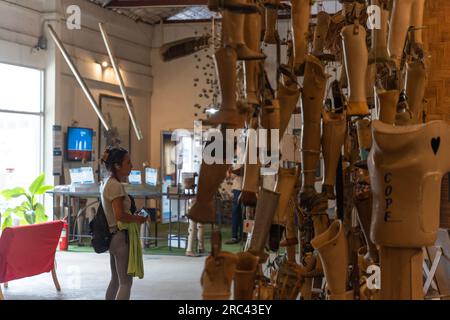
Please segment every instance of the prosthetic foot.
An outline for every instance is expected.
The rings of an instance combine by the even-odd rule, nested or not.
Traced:
[[[208,165],[204,161],[201,166],[198,181],[198,188],[196,200],[194,204],[187,214],[188,218],[196,222],[205,223],[215,223],[216,217],[215,195],[220,185],[225,178],[229,165],[225,164],[212,164]]]
[[[366,32],[364,27],[358,24],[345,26],[342,30],[341,34],[343,41],[344,55],[344,59],[349,91],[349,96],[347,108],[347,116],[365,115],[369,114],[369,111],[366,98],[365,85],[366,73],[368,62],[368,54],[366,42]]]
[[[345,237],[343,225],[340,220],[335,220],[325,232],[314,238],[311,242],[312,245],[319,253],[327,283],[328,293],[330,300],[341,300],[348,299],[350,296],[346,289],[347,285],[348,263],[348,249],[347,238]]]
[[[240,252],[236,254],[238,259],[234,276],[234,300],[252,300],[255,286],[255,282],[256,274],[259,258],[247,252]]]
[[[336,199],[334,192],[334,187],[336,179],[336,172],[341,151],[345,139],[346,125],[346,117],[345,113],[338,114],[327,111],[323,111],[323,116],[322,150],[324,161],[324,177],[322,183],[322,192],[325,192],[328,198],[332,200]]]
[[[268,238],[271,225],[278,205],[280,194],[263,188],[261,189],[259,198],[257,203],[253,230],[249,249],[248,251],[252,254],[259,257],[261,262],[265,261],[267,257],[264,251],[265,246]]]
[[[222,251],[215,256],[208,256],[205,262],[205,266],[201,278],[201,284],[203,289],[203,293],[202,295],[204,300],[229,300],[231,293],[231,284],[235,273],[238,257],[232,253]]]
[[[450,154],[448,146],[450,142],[450,127],[445,121],[432,121],[426,124],[400,127],[389,126],[378,121],[372,123],[374,144],[369,157],[368,162],[373,194],[373,213],[371,227],[371,239],[380,246],[381,276],[382,281],[381,290],[382,299],[423,299],[422,285],[422,259],[421,248],[435,244],[439,225],[441,180],[444,174],[450,171]]]
[[[244,29],[245,15],[240,13],[235,12],[230,10],[224,10],[222,13],[222,37],[223,47],[228,48],[233,48],[236,52],[238,60],[259,60],[267,58],[262,52],[250,49],[247,45],[244,38]],[[255,35],[256,37],[259,35]]]
[[[397,90],[390,90],[378,93],[379,105],[379,120],[387,124],[394,125],[396,117],[397,111],[397,105],[399,98],[400,92]]]
[[[300,76],[301,74],[302,65],[304,64],[307,51],[308,35],[308,31],[311,9],[311,0],[291,0],[291,9],[292,23],[291,27],[293,36],[294,44],[294,71],[296,75]]]

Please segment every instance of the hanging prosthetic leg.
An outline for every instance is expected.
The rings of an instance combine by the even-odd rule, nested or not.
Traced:
[[[277,29],[278,9],[276,8],[280,5],[280,0],[270,0],[269,2],[274,6],[272,7],[267,7],[266,5],[265,12],[265,23],[266,23],[264,39],[264,43],[269,44],[277,44],[280,38]]]
[[[318,250],[327,282],[328,294],[328,298],[331,300],[349,300],[353,298],[353,293],[346,290],[347,286],[348,272],[348,248],[347,239],[345,236],[343,226],[341,220],[335,220],[330,226],[327,231],[316,237],[311,242],[312,246],[317,250]]]
[[[323,56],[325,43],[326,38],[331,20],[330,15],[324,11],[320,11],[317,15],[317,22],[314,33],[313,46],[313,50],[312,54],[319,58],[319,59]]]
[[[226,176],[229,165],[227,164],[206,164],[204,161],[201,166],[198,181],[198,187],[196,200],[194,204],[187,214],[188,218],[196,222],[205,223],[215,223],[216,219],[216,213],[215,196],[218,189]]]
[[[260,165],[257,153],[256,154],[257,146],[257,135],[255,130],[249,130],[248,137],[247,135],[246,150],[244,168],[244,173],[240,198],[240,202],[245,206],[256,207],[257,197],[257,193],[259,192],[260,170]],[[256,128],[257,123],[254,121],[251,127],[252,129]]]
[[[381,299],[423,299],[422,266],[422,247],[434,245],[439,227],[441,181],[444,174],[450,171],[450,154],[448,146],[450,142],[450,127],[445,121],[432,121],[426,124],[403,127],[393,127],[378,121],[372,123],[374,144],[370,154],[368,162],[373,196],[373,214],[371,226],[371,238],[380,248],[381,274]]]
[[[374,28],[371,30],[372,42],[371,49],[369,53],[369,64],[380,63],[384,63],[390,61],[390,57],[387,46],[388,34],[389,11],[382,7],[379,0],[371,0],[371,4],[377,6],[381,9],[380,14],[380,29]]]
[[[296,84],[292,84],[289,86],[279,83],[278,89],[276,95],[279,102],[280,108],[280,128],[279,135],[280,139],[282,139],[290,120],[293,113],[297,105],[300,95],[300,89]]]
[[[231,293],[231,284],[235,273],[238,257],[232,253],[222,251],[215,256],[212,255],[207,257],[205,261],[205,266],[201,278],[201,283],[203,291],[202,296],[204,300],[229,300]]]
[[[251,238],[250,246],[248,251],[252,254],[259,257],[261,262],[265,262],[268,256],[264,251],[265,246],[268,238],[271,225],[278,205],[280,194],[263,188],[261,189],[256,208],[255,219],[252,233]]]
[[[236,94],[236,85],[237,79],[236,68],[237,56],[235,51],[229,48],[221,48],[216,51],[215,56],[216,71],[219,79],[219,83],[221,90],[222,103],[219,111],[207,119],[206,124],[218,125],[223,124],[230,128],[239,128],[243,127],[245,119],[239,111],[237,107]]]
[[[256,275],[259,258],[247,252],[240,252],[236,254],[238,259],[234,276],[234,300],[252,300],[253,298],[255,285]]]
[[[395,125],[397,110],[397,105],[399,98],[400,92],[397,90],[390,90],[388,91],[378,92],[379,106],[379,117],[378,115],[379,120],[387,124]]]
[[[254,4],[250,4],[245,0],[208,0],[208,9],[211,11],[219,12],[221,10],[231,10],[237,12],[246,13],[250,13],[254,12],[258,9],[257,8]]]
[[[230,10],[224,10],[222,13],[222,39],[223,47],[227,48],[231,48],[235,50],[237,55],[237,60],[261,60],[266,58],[266,56],[258,50],[256,51],[248,47],[246,41],[245,43],[244,30],[245,14],[237,13]],[[259,35],[254,34],[255,38]]]
[[[325,195],[317,193],[314,187],[316,178],[316,170],[319,163],[320,151],[321,113],[323,106],[323,100],[325,93],[325,89],[327,78],[322,63],[315,56],[307,55],[306,60],[302,99],[302,115],[303,119],[302,126],[301,149],[302,163],[302,180],[303,184],[300,194],[300,202],[303,207],[308,207],[310,210],[317,205],[322,205],[329,206]]]
[[[418,124],[422,122],[421,118],[424,107],[423,103],[424,99],[426,84],[426,71],[423,62],[419,61],[408,63],[407,67],[406,88],[406,94],[408,98],[408,102],[409,110],[411,114],[411,119],[407,124]]]
[[[306,55],[307,51],[308,37],[308,32],[311,9],[311,0],[291,0],[291,14],[292,18],[291,19],[292,23],[291,28],[293,36],[294,44],[294,73],[298,76],[302,75],[302,70]]]
[[[341,150],[345,139],[346,125],[346,117],[345,113],[338,114],[327,111],[323,111],[323,116],[322,150],[324,161],[324,175],[322,183],[322,192],[327,195],[328,199],[332,200],[336,199],[334,192],[334,188],[336,180],[336,173]]]
[[[260,103],[258,96],[258,90],[260,86],[259,82],[261,69],[261,61],[245,61],[244,65],[245,69],[245,80],[246,102],[253,105],[259,105]],[[262,28],[262,20],[261,11],[253,14],[248,14],[245,16],[244,31],[244,35],[245,41],[248,46],[251,50],[256,52],[260,52],[261,40],[260,36]]]
[[[400,66],[408,30],[411,26],[418,28],[423,27],[423,22],[424,6],[425,0],[394,0],[393,10],[391,16],[388,45],[390,56],[395,63],[398,70]],[[422,30],[414,30],[415,46],[419,48],[423,46],[422,35]]]
[[[365,85],[366,74],[368,62],[368,54],[366,42],[366,32],[364,27],[358,24],[345,26],[342,30],[341,34],[343,41],[344,59],[349,91],[349,96],[347,108],[347,116],[361,116],[369,114],[369,111],[366,98]]]

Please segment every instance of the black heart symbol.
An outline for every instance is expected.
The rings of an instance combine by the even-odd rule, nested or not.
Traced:
[[[432,138],[431,143],[432,148],[435,155],[436,155],[439,149],[440,145],[440,139],[441,141],[440,137],[436,137],[438,138]]]

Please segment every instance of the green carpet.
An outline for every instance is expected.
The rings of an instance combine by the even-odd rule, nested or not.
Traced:
[[[152,246],[148,248],[144,248],[144,255],[170,255],[183,256],[185,253],[185,249],[175,247],[169,248],[168,243],[168,224],[158,224],[158,247]],[[244,243],[242,242],[237,244],[229,245],[224,243],[231,238],[231,226],[221,226],[222,250],[235,253],[243,251]],[[90,238],[82,238],[82,245],[78,245],[77,242],[72,242],[68,251],[73,252],[94,252],[93,248],[90,245]],[[211,250],[211,244],[210,240],[211,236],[211,225],[205,227],[205,245],[206,253],[203,255],[208,255]],[[180,229],[181,239],[188,236],[188,227],[186,223],[180,223]],[[176,234],[178,229],[176,224],[172,224],[172,234]]]

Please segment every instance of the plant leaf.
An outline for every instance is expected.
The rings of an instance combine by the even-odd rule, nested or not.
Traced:
[[[21,196],[26,195],[26,193],[25,189],[20,187],[15,187],[17,188],[10,189],[6,189],[1,192],[1,195],[6,199],[4,200],[9,200],[13,198],[16,198]]]
[[[14,210],[11,208],[9,208],[5,210],[6,211],[1,214],[1,215],[3,219],[5,219],[11,216],[11,212],[12,214]]]
[[[40,223],[45,222],[48,220],[48,216],[45,214],[45,210],[44,206],[40,203],[39,202],[36,206],[35,215],[36,213],[36,223]]]
[[[29,189],[30,193],[34,195],[44,183],[45,179],[45,174],[43,173],[37,177],[30,186]]]
[[[51,190],[55,187],[48,185],[43,185],[45,186],[41,186],[36,192],[35,195],[41,195],[45,193],[46,191]]]
[[[4,221],[2,225],[2,232],[5,228],[10,227],[12,226],[12,220],[11,216],[8,216],[8,217],[4,219]]]
[[[28,223],[29,224],[34,224],[35,220],[35,213],[30,213],[32,214],[25,213],[24,215],[25,219]]]

